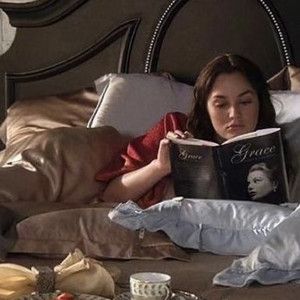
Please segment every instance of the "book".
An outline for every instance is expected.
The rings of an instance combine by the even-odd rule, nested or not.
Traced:
[[[268,128],[244,134],[228,140],[221,144],[208,141],[191,138],[183,139],[177,137],[170,132],[166,137],[171,141],[170,150],[171,172],[174,184],[174,189],[176,196],[182,196],[188,198],[223,199],[242,200],[250,200],[263,202],[278,203],[287,202],[289,199],[288,184],[281,132],[280,128]]]

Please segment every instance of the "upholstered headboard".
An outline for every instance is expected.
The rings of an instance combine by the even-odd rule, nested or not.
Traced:
[[[8,14],[11,24],[17,27],[17,35],[11,49],[0,58],[0,69],[1,119],[5,116],[5,111],[14,101],[25,97],[63,92],[92,85],[93,80],[106,73],[117,72],[145,72],[168,71],[181,81],[192,83],[203,65],[209,60],[218,54],[226,52],[234,52],[250,58],[260,66],[268,77],[279,71],[285,65],[294,64],[293,52],[288,33],[276,9],[270,0],[127,0],[65,0],[40,0],[24,4],[1,3],[0,7]]]

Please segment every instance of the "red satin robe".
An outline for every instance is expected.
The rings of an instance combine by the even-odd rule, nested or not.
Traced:
[[[185,114],[179,112],[167,113],[153,128],[152,128],[145,134],[130,141],[126,148],[116,157],[115,157],[110,165],[106,168],[98,172],[96,176],[97,181],[106,182],[106,183],[115,178],[121,175],[138,169],[148,164],[157,157],[160,140],[164,138],[168,131],[180,130],[185,132],[186,128],[187,118]],[[147,192],[135,202],[142,208],[146,208],[162,201],[168,188],[169,176],[167,176],[154,185],[152,189]]]

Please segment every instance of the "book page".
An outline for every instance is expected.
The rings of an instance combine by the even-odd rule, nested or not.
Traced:
[[[168,132],[166,138],[167,138],[173,142],[173,143],[187,145],[212,146],[218,146],[218,144],[217,143],[205,140],[198,139],[192,138],[187,138],[185,139],[176,137],[176,135],[171,132]]]
[[[248,133],[237,136],[226,141],[221,144],[227,144],[229,143],[238,141],[243,140],[260,136],[262,136],[270,134],[280,130],[280,128],[265,128],[267,129],[263,129]]]

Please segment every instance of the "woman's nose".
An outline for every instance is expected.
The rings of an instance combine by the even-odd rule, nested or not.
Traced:
[[[229,112],[228,113],[230,118],[234,118],[240,116],[240,110],[238,106],[232,106],[229,108]]]
[[[251,183],[248,183],[248,190],[249,192],[253,191],[253,187]]]

